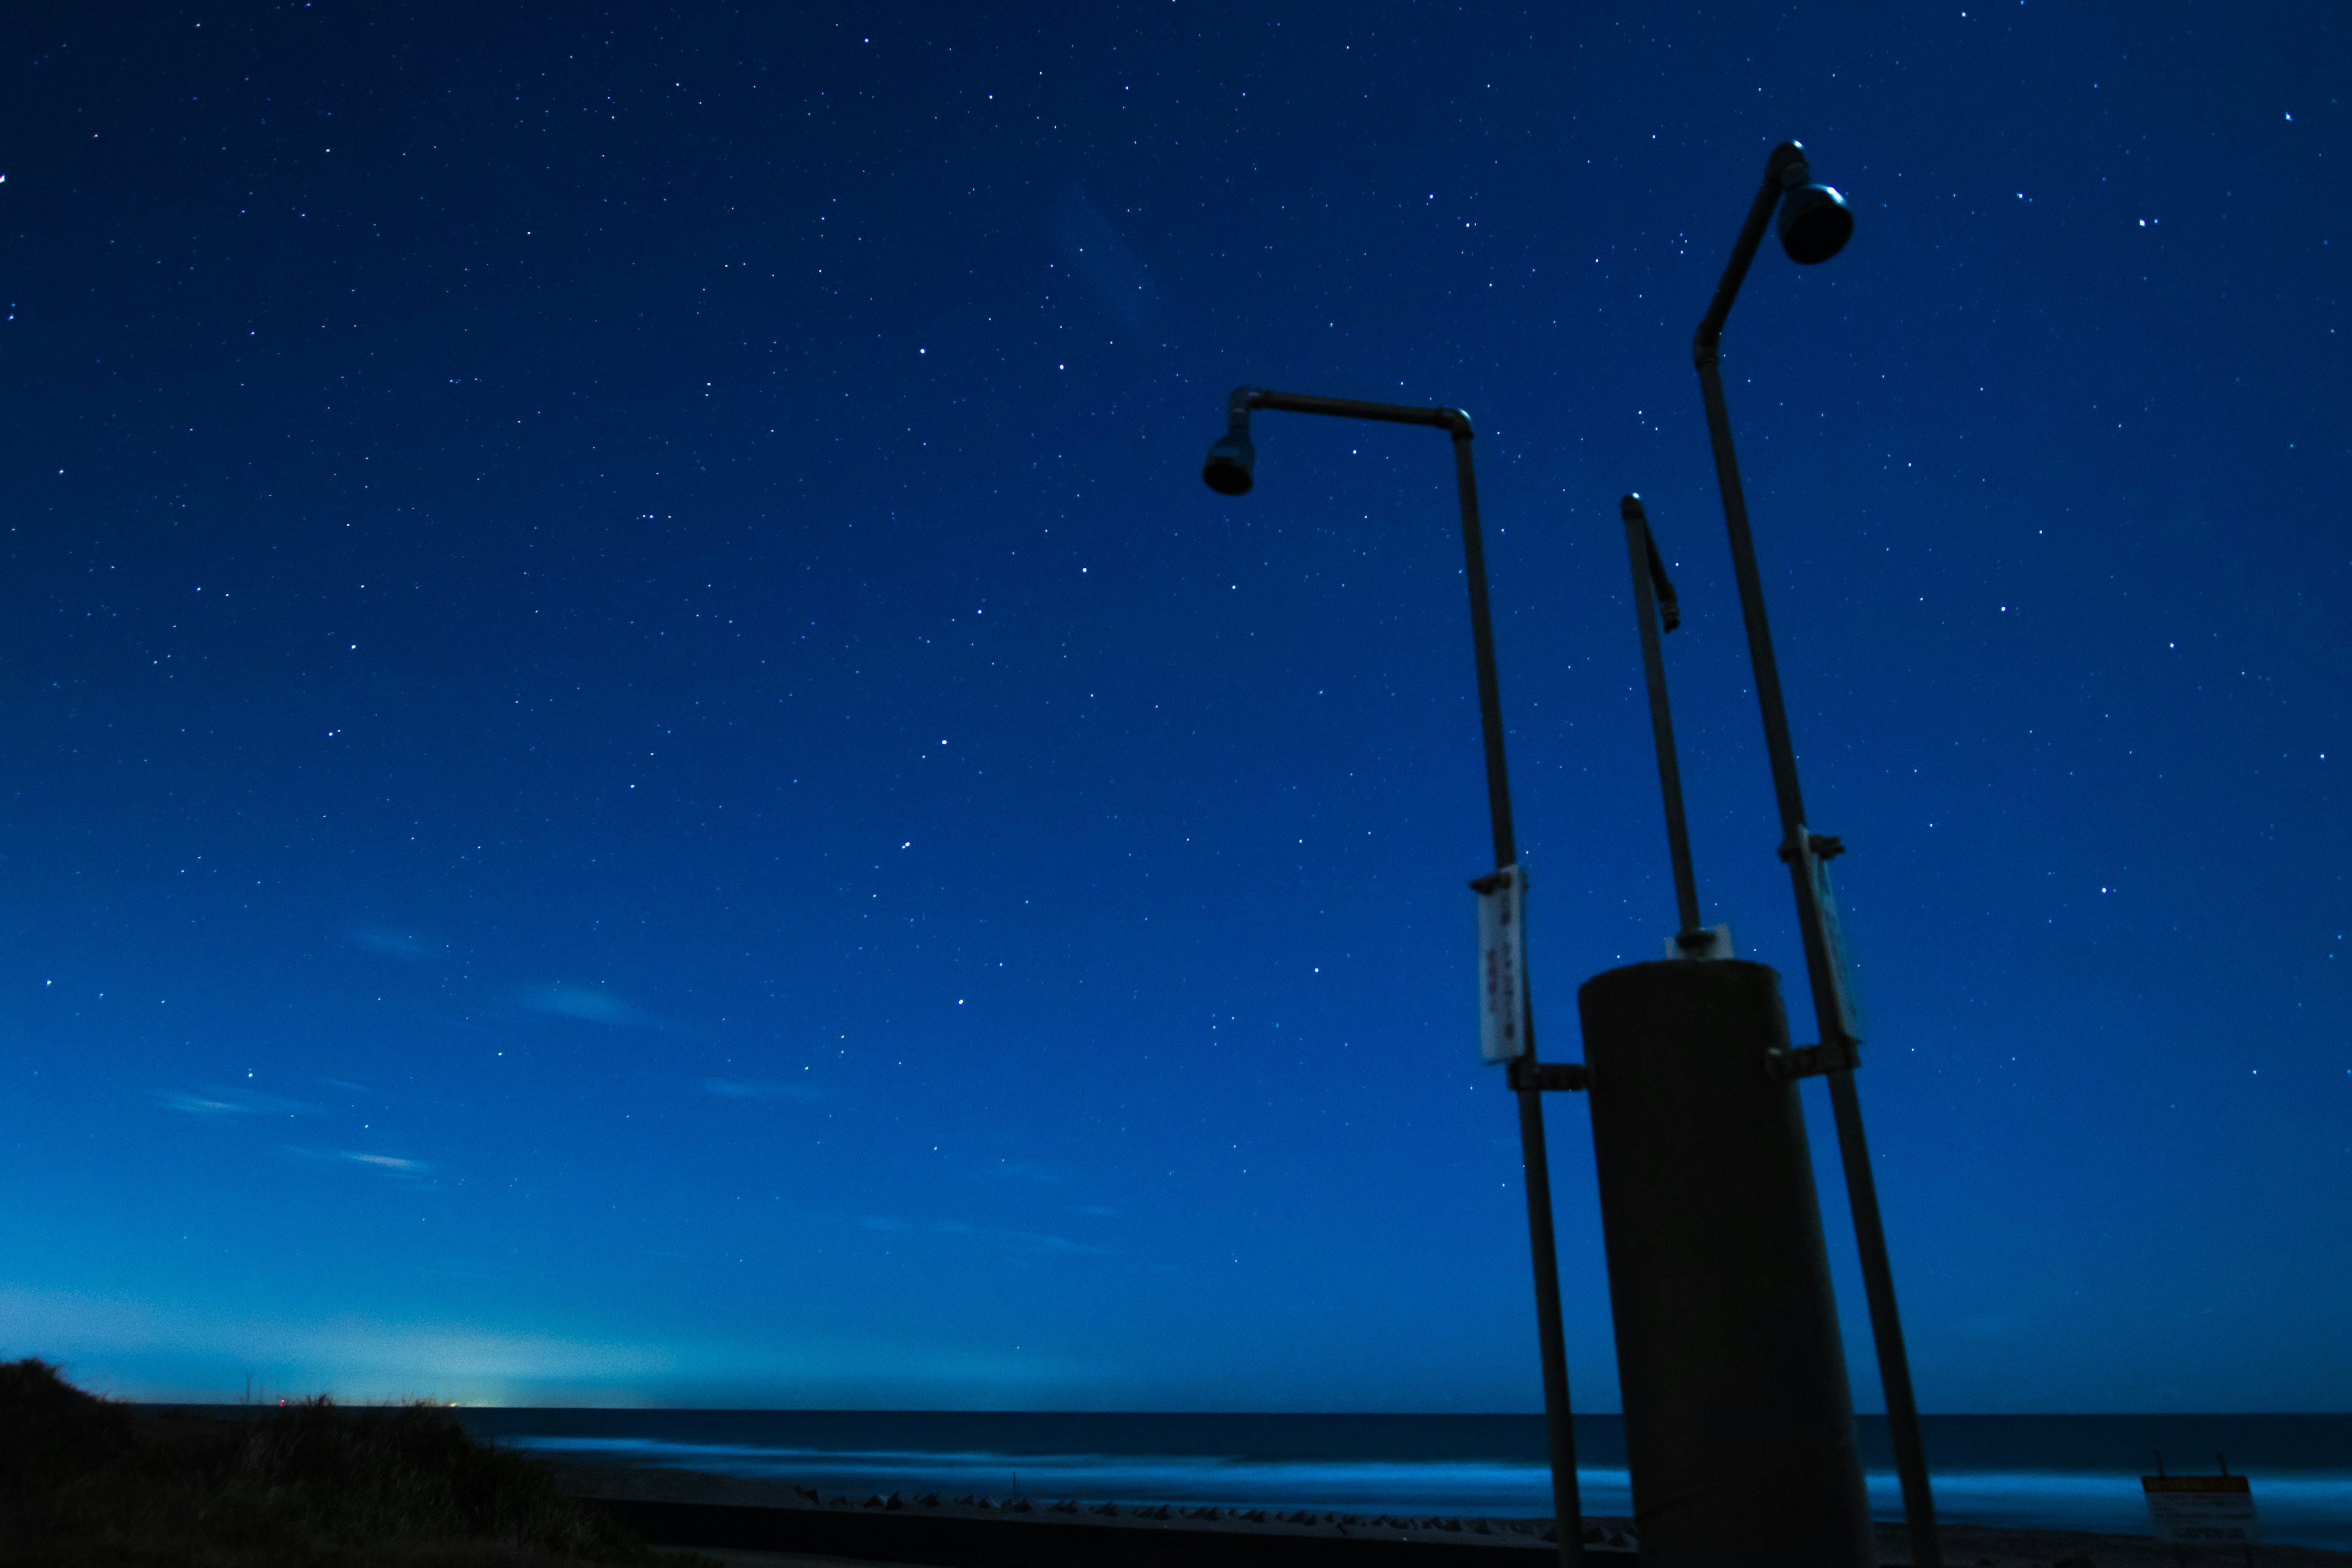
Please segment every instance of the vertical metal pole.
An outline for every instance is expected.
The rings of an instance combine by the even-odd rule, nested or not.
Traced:
[[[1582,1531],[1541,1092],[1531,1074],[1517,1077],[1517,1092],[1536,1296],[1543,1391],[1559,1560],[1564,1568],[1582,1568]],[[1497,869],[1516,863],[1516,855],[1486,578],[1476,499],[1470,430],[1465,421],[1452,427],[1460,501],[1494,847]],[[1524,1065],[1537,1061],[1531,1001],[1523,1018],[1528,1047]]]
[[[1665,681],[1659,614],[1653,577],[1663,582],[1664,573],[1639,496],[1628,494],[1621,500],[1621,511],[1625,524],[1653,727],[1682,934],[1694,937],[1700,931],[1702,918],[1696,889]]]
[[[1516,862],[1515,833],[1509,795],[1488,591],[1473,466],[1472,437],[1465,422],[1453,430],[1453,446],[1462,519],[1465,564],[1494,851],[1497,869]]]
[[[1531,1078],[1522,1078],[1517,1092],[1523,1165],[1537,1300],[1541,1367],[1559,1556],[1563,1568],[1579,1568],[1582,1562],[1580,1502],[1564,1349],[1564,1331],[1541,1095]],[[1531,1020],[1527,1060],[1535,1059]]]
[[[1799,910],[1811,989],[1823,1047],[1843,1062],[1826,1074],[1837,1131],[1915,1568],[1943,1568],[1931,1491],[1882,1222],[1852,1070],[1856,1042],[1845,1035],[1839,978],[1834,975],[1822,910],[1805,844],[1808,832],[1793,752],[1712,336],[1703,327],[1696,360],[1783,833],[1782,857],[1790,864]],[[1708,321],[1718,330],[1730,303],[1721,289]]]

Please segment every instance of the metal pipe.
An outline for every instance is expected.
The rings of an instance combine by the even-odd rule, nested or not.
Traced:
[[[1943,1568],[1933,1501],[1880,1210],[1852,1073],[1859,1047],[1827,908],[1820,862],[1839,850],[1833,839],[1816,839],[1808,828],[1719,372],[1718,338],[1782,191],[1810,181],[1802,147],[1791,141],[1775,147],[1729,262],[1694,339],[1694,359],[1701,387],[1783,832],[1781,857],[1790,866],[1829,1085],[1890,1432],[1901,1484],[1914,1568]]]
[[[1497,868],[1516,863],[1517,858],[1508,787],[1487,583],[1473,464],[1471,430],[1465,415],[1453,429],[1453,446],[1460,506],[1493,843]]]
[[[1780,196],[1789,167],[1805,165],[1805,156],[1801,143],[1786,142],[1777,145],[1768,158],[1763,182],[1753,203],[1731,257],[1696,335],[1695,356],[1704,363],[1715,358],[1717,342]]]
[[[1784,838],[1806,820],[1777,666],[1717,360],[1711,354],[1697,364],[1717,475],[1730,541],[1735,576],[1765,727],[1769,763],[1780,814]]]
[[[1494,853],[1497,870],[1517,861],[1489,600],[1472,452],[1473,426],[1461,409],[1391,405],[1285,393],[1246,386],[1234,389],[1229,400],[1229,432],[1244,433],[1250,413],[1261,408],[1441,428],[1452,437],[1460,507]],[[1582,1531],[1541,1094],[1533,1073],[1516,1072],[1512,1082],[1517,1092],[1534,1276],[1541,1368],[1559,1558],[1564,1568],[1581,1568]],[[1522,1015],[1528,1052],[1514,1068],[1537,1062],[1531,1000]]]
[[[1457,408],[1396,405],[1286,393],[1247,386],[1235,389],[1229,399],[1229,422],[1236,412],[1259,408],[1444,428],[1461,439],[1469,439],[1474,432],[1467,412]]]
[[[1559,1560],[1564,1568],[1580,1568],[1583,1560],[1580,1501],[1564,1344],[1564,1330],[1541,1091],[1533,1074],[1517,1074],[1516,1089],[1538,1324],[1539,1357]],[[1527,1064],[1536,1062],[1531,1002],[1526,1021]]]
[[[1666,631],[1675,627],[1675,599],[1638,494],[1628,494],[1621,499],[1621,512],[1626,531],[1678,908],[1680,936],[1687,945],[1703,941],[1701,910],[1696,883],[1663,661],[1661,620]]]

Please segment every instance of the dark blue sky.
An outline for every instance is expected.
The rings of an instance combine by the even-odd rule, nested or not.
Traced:
[[[1470,878],[1490,865],[1450,468],[1440,436],[1262,415],[1257,491],[1226,502],[1196,477],[1234,384],[1468,406],[1475,416],[1546,1054],[1576,1057],[1575,985],[1657,950],[1675,922],[1615,497],[1642,490],[1684,596],[1671,657],[1703,894],[1748,956],[1801,972],[1688,343],[1772,142],[1798,135],[1860,219],[1845,255],[1804,273],[1768,248],[1727,333],[1725,369],[1815,830],[1834,833],[1870,1037],[1863,1090],[1923,1406],[1930,1410],[2344,1409],[2352,1399],[2352,1103],[2344,728],[2347,48],[2325,8],[2021,5],[1590,11],[1156,2],[1075,7],[274,7],[16,11],[0,31],[0,508],[1,1346],[134,1395],[313,1389],[540,1403],[1526,1410],[1539,1401],[1513,1107],[1475,1054]],[[1583,1409],[1616,1404],[1584,1107],[1549,1107],[1574,1391]],[[1877,1403],[1825,1106],[1806,1089],[1860,1403]]]

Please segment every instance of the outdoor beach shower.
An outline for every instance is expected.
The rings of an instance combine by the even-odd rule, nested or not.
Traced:
[[[1829,1079],[1916,1568],[1941,1568],[1916,1414],[1853,1076],[1860,1044],[1826,865],[1843,846],[1807,828],[1717,367],[1720,332],[1775,211],[1781,247],[1800,266],[1828,261],[1849,242],[1854,217],[1840,193],[1813,180],[1801,145],[1777,146],[1694,344],[1794,891],[1820,1043],[1792,1046],[1775,970],[1730,957],[1727,931],[1702,927],[1658,641],[1679,610],[1638,496],[1622,499],[1679,915],[1668,959],[1609,970],[1579,988],[1585,1064],[1538,1063],[1524,974],[1523,876],[1517,864],[1467,416],[1459,412],[1236,388],[1202,477],[1221,496],[1245,496],[1255,481],[1251,414],[1261,408],[1443,427],[1454,446],[1496,871],[1480,879],[1484,1055],[1504,1062],[1519,1106],[1561,1557],[1575,1561],[1577,1504],[1540,1099],[1545,1089],[1588,1089],[1628,1446],[1643,1561],[1656,1568],[1786,1563],[1790,1568],[1867,1568],[1874,1560],[1869,1509],[1797,1079]]]

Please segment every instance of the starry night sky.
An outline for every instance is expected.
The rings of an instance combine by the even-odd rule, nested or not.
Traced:
[[[0,33],[0,1349],[143,1397],[318,1390],[520,1402],[1102,1408],[1523,1410],[1539,1403],[1513,1103],[1475,1052],[1472,878],[1490,866],[1451,466],[1441,434],[1261,414],[1257,490],[1229,502],[1197,477],[1236,383],[1472,410],[1545,1055],[1576,1058],[1576,984],[1658,951],[1675,921],[1616,497],[1643,493],[1686,616],[1667,645],[1706,911],[1785,976],[1796,1037],[1813,1037],[1689,343],[1773,142],[1798,136],[1859,218],[1843,256],[1801,271],[1767,243],[1725,337],[1725,372],[1814,829],[1833,834],[1869,1039],[1861,1080],[1922,1405],[1931,1411],[2345,1409],[2352,1399],[2352,1061],[2344,681],[2347,619],[2345,33],[2321,6],[1825,5],[1763,12],[1363,5],[767,7],[359,6],[16,10]],[[1574,1396],[1588,1410],[1617,1399],[1584,1107],[1549,1100]],[[1825,1100],[1805,1089],[1859,1405],[1878,1404]]]

